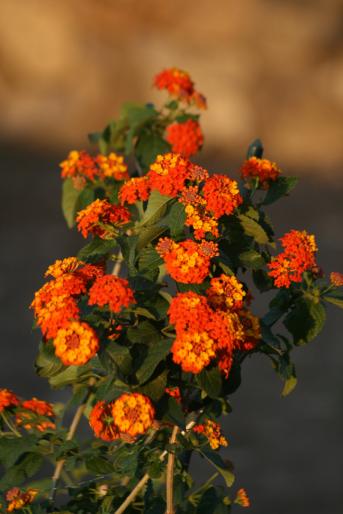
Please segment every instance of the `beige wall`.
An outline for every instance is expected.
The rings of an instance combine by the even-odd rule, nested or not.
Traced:
[[[174,65],[188,70],[208,99],[209,109],[203,118],[207,150],[235,162],[240,159],[248,143],[257,135],[263,138],[267,148],[267,155],[285,166],[335,179],[343,177],[343,0],[172,0],[0,0],[0,136],[4,139],[47,147],[84,147],[86,133],[102,127],[109,118],[117,114],[120,103],[125,100],[157,100],[160,94],[151,90],[152,76],[162,68]]]

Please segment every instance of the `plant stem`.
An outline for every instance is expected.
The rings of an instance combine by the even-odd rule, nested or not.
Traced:
[[[117,259],[115,263],[112,271],[112,275],[118,276],[120,271],[123,260],[123,257],[121,252],[119,252],[116,257],[116,259]]]
[[[169,452],[168,457],[167,469],[166,484],[166,501],[167,505],[166,510],[166,514],[175,514],[174,505],[173,493],[174,485],[174,474],[175,452]],[[179,427],[175,425],[173,428],[172,434],[170,438],[170,444],[175,444],[176,440],[179,429]]]
[[[90,378],[88,383],[89,387],[88,393],[84,401],[78,408],[76,411],[70,426],[68,433],[66,437],[66,441],[70,441],[74,436],[77,428],[81,420],[83,414],[87,405],[89,399],[92,393],[92,387],[95,382],[95,378]],[[53,476],[52,477],[52,484],[50,496],[50,501],[54,500],[56,494],[57,486],[59,480],[65,463],[65,459],[60,459],[56,464]]]
[[[2,418],[5,423],[12,433],[18,437],[21,437],[21,435],[17,430],[12,424],[7,417],[3,411],[1,414],[1,416]]]

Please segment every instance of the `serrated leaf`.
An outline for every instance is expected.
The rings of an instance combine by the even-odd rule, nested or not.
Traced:
[[[160,362],[169,354],[172,343],[172,340],[163,339],[163,340],[150,344],[147,355],[142,365],[138,370],[136,374],[137,379],[140,384],[145,383],[151,376]]]
[[[49,382],[52,388],[59,388],[78,382],[82,379],[86,379],[91,373],[89,367],[85,366],[69,366],[65,368],[60,372],[49,378]]]
[[[164,394],[167,383],[167,374],[169,373],[165,369],[161,374],[149,382],[138,388],[139,392],[146,395],[154,401],[158,401],[162,396]]]
[[[157,222],[164,214],[166,210],[167,204],[172,198],[165,195],[161,195],[158,191],[154,190],[151,194],[145,211],[140,225],[152,224]]]
[[[319,334],[323,327],[326,319],[326,314],[324,306],[320,303],[315,303],[307,299],[298,300],[295,305],[284,320],[284,324],[287,329],[293,336],[293,342],[297,345],[302,345],[311,341]]]
[[[268,205],[273,203],[293,190],[297,184],[299,179],[295,177],[280,177],[275,181],[270,183],[268,190],[264,200],[263,199],[262,205]]]
[[[197,375],[197,379],[198,383],[202,389],[206,392],[209,397],[214,399],[219,397],[221,392],[222,386],[222,376],[220,372],[217,368],[213,368],[209,370],[207,369],[202,370],[202,372]]]
[[[95,262],[100,259],[106,256],[118,243],[114,240],[104,240],[100,238],[94,238],[91,242],[82,248],[79,252],[77,256],[80,260],[88,262]]]
[[[162,223],[167,225],[170,230],[171,237],[174,238],[178,237],[184,231],[184,227],[186,219],[186,214],[184,205],[179,202],[175,202],[171,207],[167,215],[164,219]]]
[[[54,376],[64,369],[64,366],[59,358],[55,356],[55,351],[54,347],[52,343],[48,342],[49,343],[40,343],[39,348],[39,352],[35,362],[35,366],[38,375],[45,378],[49,378]]]
[[[243,214],[238,216],[242,227],[246,235],[253,237],[256,242],[260,244],[267,244],[269,240],[268,236],[264,229],[263,229],[261,225],[251,218]]]
[[[159,154],[163,154],[169,152],[171,148],[169,144],[163,139],[159,133],[153,132],[149,130],[143,130],[139,136],[138,140],[135,147],[135,153],[141,166],[143,171],[147,171],[156,158]]]
[[[144,271],[146,269],[156,268],[163,263],[163,260],[155,249],[154,247],[147,247],[141,252],[140,253],[138,261],[138,268],[140,271]]]
[[[149,244],[152,241],[163,233],[166,229],[167,228],[161,225],[152,225],[148,224],[150,225],[142,226],[140,229],[138,237],[137,246],[137,250],[139,251]]]
[[[30,434],[24,434],[22,437],[13,439],[6,438],[4,437],[0,438],[0,463],[6,468],[8,468],[15,464],[17,460],[22,454],[30,451],[34,449],[37,443],[37,438]]]
[[[77,211],[77,207],[78,199],[81,193],[81,191],[74,188],[73,182],[71,178],[68,178],[63,181],[62,190],[62,210],[66,221],[69,228],[72,228],[75,224],[75,216]]]
[[[102,475],[104,474],[113,472],[113,465],[107,460],[101,457],[95,456],[96,455],[86,458],[85,463],[87,469],[91,472],[96,474],[97,475]]]
[[[329,291],[325,294],[323,296],[324,300],[337,306],[338,307],[343,308],[343,288],[337,288]]]
[[[242,253],[239,255],[239,259],[241,263],[244,267],[249,268],[255,270],[257,270],[264,266],[265,262],[261,254],[255,250],[251,249]]]
[[[6,489],[12,487],[14,483],[17,486],[22,485],[20,484],[37,473],[41,467],[43,463],[43,458],[40,454],[33,452],[28,452],[22,457],[18,463],[8,469],[6,473],[3,476],[0,481],[0,489]]]
[[[124,374],[128,374],[130,372],[132,365],[132,360],[129,349],[128,347],[119,345],[116,341],[110,341],[112,342],[106,343],[105,352],[103,353],[107,354],[116,365]]]

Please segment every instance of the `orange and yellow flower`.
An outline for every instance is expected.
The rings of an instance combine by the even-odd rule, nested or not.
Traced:
[[[105,199],[101,200],[97,199],[86,207],[86,208],[78,212],[76,220],[78,229],[85,238],[90,234],[95,235],[103,239],[115,236],[118,228],[126,224],[130,221],[130,212],[125,207],[111,204]]]
[[[125,164],[123,156],[120,156],[113,152],[106,156],[101,154],[100,154],[94,159],[99,168],[99,176],[102,178],[112,178],[118,181],[126,180],[129,178],[127,165]]]
[[[205,367],[209,365],[211,361],[216,355],[216,344],[207,331],[200,331],[192,330],[179,333],[173,343],[171,350],[173,357],[173,361],[181,366],[183,371],[197,374],[201,372]]]
[[[179,243],[177,243],[168,238],[161,238],[156,249],[164,260],[167,271],[174,280],[183,283],[202,283],[204,279],[208,276],[211,262],[211,258],[218,254],[218,244],[211,242],[203,241],[199,243],[189,239]]]
[[[127,308],[131,304],[136,303],[132,289],[129,286],[127,280],[111,275],[104,275],[104,276],[97,278],[89,291],[89,305],[96,305],[100,307],[108,306],[109,310],[115,313],[120,312],[123,308]]]
[[[45,277],[51,276],[55,278],[58,278],[67,273],[73,272],[77,270],[83,264],[81,260],[80,262],[76,257],[69,257],[64,259],[55,261],[54,264],[50,265],[45,273]]]
[[[203,190],[203,194],[207,204],[207,210],[211,212],[217,219],[224,215],[231,215],[237,207],[241,204],[243,200],[239,192],[238,186],[237,182],[224,175],[214,174],[206,181]]]
[[[12,512],[15,510],[21,510],[27,505],[33,502],[34,499],[38,493],[37,489],[30,488],[25,491],[21,491],[18,487],[14,487],[7,491],[5,497],[8,503],[9,501],[7,508],[7,512]]]
[[[201,434],[207,438],[210,445],[212,449],[216,450],[221,446],[228,447],[228,441],[223,435],[221,429],[221,425],[212,420],[207,419],[204,424],[200,424],[193,426],[193,432]]]
[[[20,402],[17,396],[11,391],[9,389],[3,388],[4,389],[0,389],[0,411],[1,413],[4,409],[18,406]]]
[[[138,177],[132,178],[124,183],[120,189],[118,195],[120,201],[122,205],[126,203],[130,205],[135,203],[138,201],[144,201],[148,200],[150,192],[150,188],[149,181],[147,175],[142,177]]]
[[[206,109],[206,101],[205,97],[194,89],[194,84],[189,74],[186,72],[174,67],[173,68],[165,69],[154,77],[154,86],[158,89],[166,89],[171,96],[176,97],[177,100],[185,102],[189,104],[194,103],[199,109]]]
[[[343,274],[338,272],[331,272],[330,275],[330,280],[331,284],[337,287],[339,287],[343,286]]]
[[[54,413],[52,404],[35,398],[30,399],[32,400],[27,400],[21,403],[21,408],[26,410],[21,411],[21,410],[16,413],[16,423],[21,426],[27,430],[34,428],[42,432],[48,429],[55,429],[56,427],[55,423],[51,419],[45,420],[39,419],[42,417],[53,418],[55,414]]]
[[[96,437],[108,442],[113,441],[119,438],[120,434],[117,426],[114,424],[112,410],[113,402],[107,403],[103,401],[98,401],[95,405],[92,410],[89,417],[89,422],[92,429]]]
[[[185,186],[186,181],[189,177],[190,162],[179,154],[173,153],[167,153],[163,155],[158,155],[154,163],[150,167],[150,169],[147,175],[151,190],[158,190],[163,195],[174,197],[176,197],[178,194]]]
[[[275,181],[279,176],[281,172],[276,163],[270,161],[266,159],[262,159],[257,157],[251,157],[245,161],[241,169],[241,174],[242,178],[246,180],[253,178],[258,178],[261,185],[263,189],[267,189],[271,182]]]
[[[243,288],[243,284],[239,282],[235,276],[230,276],[222,274],[218,277],[211,279],[210,286],[206,293],[210,304],[213,308],[218,308],[222,310],[228,309],[231,310],[237,310],[242,308],[244,298],[246,294]]]
[[[99,340],[94,330],[85,322],[73,321],[64,328],[59,329],[53,341],[56,356],[59,357],[64,365],[85,365],[89,360],[95,356],[99,348]]]
[[[187,121],[178,123],[176,122],[168,126],[166,130],[166,140],[171,146],[172,152],[180,154],[187,158],[197,153],[203,145],[204,137],[200,125],[196,120],[189,119]]]
[[[121,434],[126,434],[132,437],[143,434],[153,425],[155,414],[154,408],[149,398],[139,393],[125,393],[113,402],[112,409],[113,420],[118,429]]]
[[[248,496],[244,488],[242,488],[238,490],[234,503],[235,503],[245,508],[250,507],[251,504]]]

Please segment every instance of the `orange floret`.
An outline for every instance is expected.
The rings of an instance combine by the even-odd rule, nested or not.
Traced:
[[[16,395],[11,391],[9,389],[3,388],[4,389],[0,389],[0,411],[1,413],[4,409],[18,406],[20,402]]]
[[[78,269],[83,263],[75,257],[69,257],[62,260],[55,260],[54,264],[50,265],[45,273],[45,277],[51,276],[55,278],[58,278],[63,275],[74,271]]]
[[[157,89],[166,89],[170,95],[175,96],[181,99],[189,99],[194,91],[194,84],[189,74],[184,71],[174,67],[164,70],[155,76],[154,80],[154,84]]]
[[[147,175],[142,177],[132,178],[124,183],[120,189],[118,195],[118,197],[122,205],[126,203],[133,204],[137,201],[144,201],[148,200],[150,192],[150,188],[149,181]]]
[[[123,308],[127,308],[131,304],[136,303],[132,289],[128,285],[128,281],[113,275],[104,275],[96,280],[89,291],[89,305],[96,305],[100,307],[107,305],[110,310],[115,313],[120,312]]]
[[[43,307],[38,310],[35,308],[36,316],[36,322],[46,339],[50,339],[55,337],[59,329],[67,327],[72,320],[78,320],[80,311],[75,299],[68,295],[54,297]]]
[[[147,176],[149,181],[149,185],[152,190],[156,189],[163,195],[174,197],[176,197],[178,194],[185,186],[186,181],[189,177],[190,162],[179,154],[169,153],[162,155],[158,155],[155,161],[151,166]]]
[[[203,330],[207,329],[208,322],[212,315],[212,311],[209,306],[205,297],[191,291],[183,293],[178,293],[171,301],[168,313],[170,323],[174,325],[177,332],[194,329]]]
[[[15,510],[21,510],[27,505],[33,502],[34,499],[38,493],[37,489],[30,488],[25,491],[21,491],[18,487],[14,487],[6,492],[5,498],[9,503],[7,507],[7,512],[12,512]]]
[[[194,120],[190,119],[181,123],[173,123],[166,128],[166,140],[171,145],[173,153],[178,153],[187,158],[197,153],[198,151],[203,145],[204,138],[199,123]]]
[[[95,436],[105,441],[113,441],[119,438],[120,434],[117,426],[114,424],[112,410],[113,402],[107,403],[103,401],[98,401],[95,405],[92,410],[89,417],[89,422],[91,427],[94,432]]]
[[[164,260],[167,271],[171,276],[175,280],[182,283],[202,283],[204,279],[208,276],[211,262],[211,258],[218,254],[218,247],[215,243],[203,241],[199,243],[189,239],[179,243],[174,242],[168,238],[164,238],[159,241],[156,249]]]
[[[338,272],[331,272],[330,275],[330,280],[331,284],[337,287],[339,287],[343,286],[343,274]]]
[[[237,182],[224,175],[216,174],[210,177],[205,183],[203,190],[203,194],[207,204],[207,210],[211,212],[217,219],[224,215],[231,215],[237,207],[241,204],[243,200],[239,192],[238,186]]]
[[[78,189],[82,189],[86,183],[86,179],[87,179],[93,182],[98,175],[98,169],[95,162],[94,158],[84,151],[71,151],[66,159],[60,164],[61,170],[61,178],[72,178],[74,185]]]
[[[298,283],[302,282],[302,276],[305,271],[317,270],[315,255],[317,248],[314,236],[309,234],[305,231],[292,230],[281,238],[281,243],[285,251],[272,258],[271,262],[268,264],[269,274],[274,280],[275,287],[284,287],[288,288],[292,282]]]
[[[95,332],[88,324],[83,322],[73,321],[65,328],[58,330],[57,334],[53,341],[55,349],[55,353],[61,360],[64,365],[82,365],[87,363],[91,358],[95,356],[99,348],[99,340]]]
[[[221,446],[228,447],[228,441],[223,435],[221,431],[221,425],[212,420],[207,419],[204,424],[195,425],[192,430],[196,433],[199,433],[206,437],[212,449],[216,450]]]
[[[135,437],[140,434],[144,434],[152,425],[155,417],[155,410],[149,398],[139,393],[125,393],[113,402],[112,413],[114,422],[120,432],[120,433]]]
[[[24,401],[21,405],[22,408],[27,410],[25,411],[17,412],[16,417],[16,423],[24,428],[28,430],[35,428],[42,432],[48,429],[55,429],[56,425],[50,420],[43,420],[37,419],[37,416],[54,417],[54,413],[52,404],[38,399],[33,397],[31,400]]]
[[[182,370],[186,372],[191,372],[198,375],[205,367],[209,365],[211,361],[215,356],[215,342],[209,335],[207,331],[189,331],[178,334],[172,346],[171,351],[173,355],[173,361],[181,366]]]
[[[275,163],[268,160],[255,157],[252,157],[245,161],[241,169],[241,175],[243,179],[258,178],[261,185],[263,189],[267,189],[271,182],[275,181],[279,176],[281,172]]]
[[[103,178],[113,178],[117,181],[127,180],[129,178],[127,165],[125,164],[123,156],[120,156],[113,152],[112,152],[107,156],[100,154],[95,158],[95,161],[99,167],[99,175]]]
[[[130,220],[130,212],[124,207],[110,204],[106,199],[103,200],[97,199],[86,207],[86,208],[78,212],[76,220],[78,229],[85,238],[90,234],[97,236],[104,239],[113,237],[116,235],[118,227],[127,224]]]
[[[250,507],[250,501],[245,489],[242,488],[238,490],[234,503],[235,503],[245,508]]]
[[[233,310],[242,309],[244,297],[246,294],[243,288],[243,284],[239,282],[235,276],[230,276],[222,274],[218,277],[211,279],[211,286],[206,292],[210,305],[214,308],[218,308],[222,310],[228,309]]]
[[[55,415],[53,410],[53,406],[52,404],[42,400],[36,399],[38,398],[33,397],[31,400],[27,400],[23,402],[22,402],[21,406],[25,409],[29,410],[41,416],[53,417]]]

